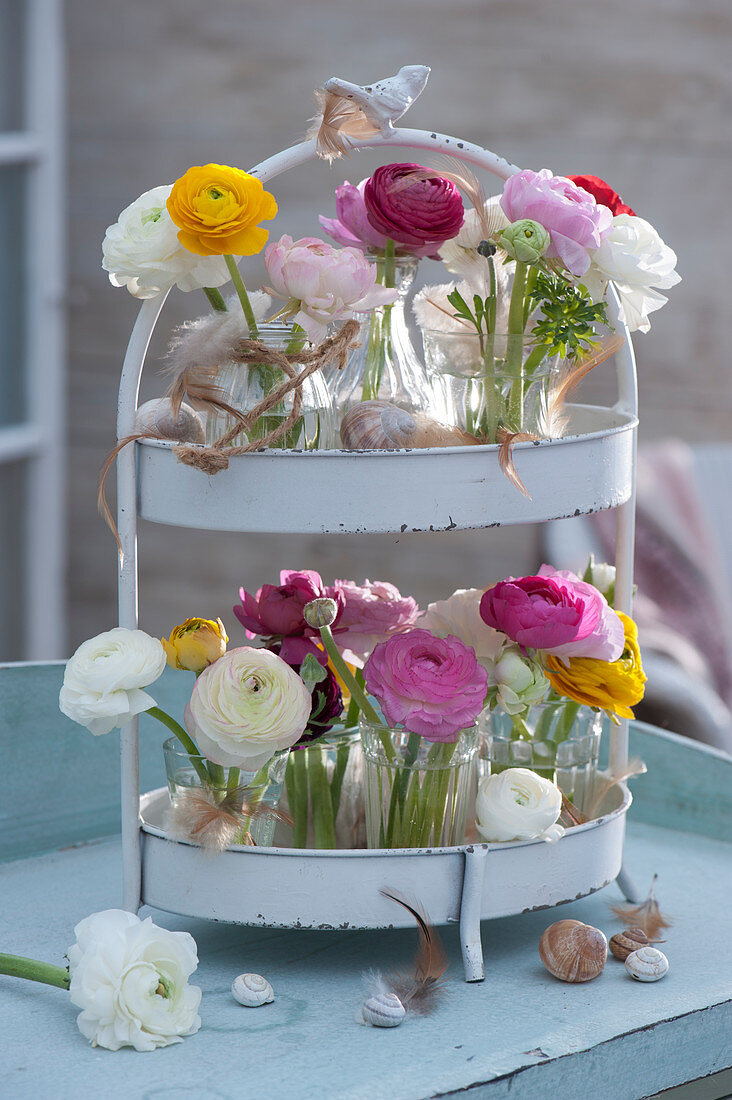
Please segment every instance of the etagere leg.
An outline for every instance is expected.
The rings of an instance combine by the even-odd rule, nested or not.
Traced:
[[[626,869],[625,864],[623,864],[617,877],[616,882],[621,892],[627,901],[632,904],[639,904],[641,899],[636,886],[632,878]]]
[[[484,980],[485,976],[480,925],[481,906],[487,851],[483,846],[466,848],[465,853],[465,863],[460,912],[460,934],[462,955],[466,982],[478,982]]]

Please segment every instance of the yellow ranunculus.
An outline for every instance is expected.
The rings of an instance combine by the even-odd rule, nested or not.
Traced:
[[[174,184],[166,205],[172,221],[179,227],[178,240],[186,249],[200,256],[223,255],[252,255],[260,252],[267,242],[269,231],[260,227],[259,222],[274,218],[278,208],[274,196],[265,190],[259,179],[237,168],[214,164],[192,167]]]
[[[172,668],[193,671],[199,673],[226,653],[228,637],[220,619],[213,621],[200,618],[190,618],[174,628],[168,640],[161,639],[166,654],[167,662]]]
[[[557,657],[547,654],[545,672],[555,691],[580,703],[602,709],[625,718],[633,718],[631,707],[643,699],[646,677],[642,668],[637,638],[637,628],[633,620],[623,613],[618,612],[625,629],[625,646],[621,656],[615,663],[588,658],[570,658],[568,667]]]

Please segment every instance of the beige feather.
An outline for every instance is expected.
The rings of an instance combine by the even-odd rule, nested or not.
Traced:
[[[585,813],[580,810],[562,792],[562,808],[559,819],[559,824],[566,828],[570,828],[588,822],[590,819]]]
[[[318,156],[331,162],[335,159],[349,155],[354,143],[348,138],[363,139],[378,135],[380,131],[354,102],[333,92],[318,89],[315,93],[319,113],[311,120],[312,124],[307,132],[306,139],[316,139],[316,152]]]
[[[537,442],[539,437],[532,433],[524,432],[512,432],[504,427],[499,427],[497,435],[499,445],[498,459],[501,470],[516,488],[528,499],[532,499],[527,489],[515,467],[513,459],[513,445],[518,442]]]
[[[660,909],[655,896],[655,886],[659,875],[654,874],[649,893],[645,901],[640,905],[611,905],[610,907],[614,914],[627,928],[632,927],[642,929],[651,941],[658,942],[658,933],[671,926],[672,922]]]
[[[591,802],[587,812],[590,820],[594,819],[601,813],[607,795],[612,788],[635,776],[643,775],[647,770],[645,763],[638,758],[631,758],[622,772],[616,775],[610,776],[597,774],[595,781]]]
[[[387,991],[395,993],[407,1011],[419,1015],[427,1015],[436,1008],[444,988],[444,976],[449,964],[441,939],[418,904],[409,902],[394,891],[380,890],[381,894],[407,910],[414,918],[418,925],[419,939],[418,950],[412,966],[385,976],[380,979],[382,985]]]
[[[264,816],[273,816],[278,820],[292,823],[288,815],[266,804],[247,802],[247,796],[251,793],[246,787],[231,789],[222,800],[219,792],[206,788],[191,788],[178,791],[165,816],[164,827],[171,837],[190,841],[198,844],[210,855],[220,854],[235,841],[236,836],[245,826],[248,820]],[[247,831],[245,843],[251,845],[255,843]]]
[[[598,365],[614,354],[624,344],[624,337],[615,336],[603,342],[598,350],[593,354],[568,360],[563,365],[546,393],[541,395],[538,422],[538,431],[541,438],[552,439],[563,437],[569,424],[570,417],[566,405],[571,393],[579,383]]]

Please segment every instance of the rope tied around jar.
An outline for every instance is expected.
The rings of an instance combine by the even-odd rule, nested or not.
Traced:
[[[247,413],[230,408],[236,422],[219,439],[209,446],[180,444],[173,449],[178,461],[212,475],[228,468],[230,458],[271,446],[281,439],[300,418],[302,406],[302,386],[305,380],[329,364],[334,363],[340,371],[345,366],[350,350],[356,346],[354,339],[359,330],[358,321],[348,320],[338,333],[325,339],[321,344],[309,351],[286,352],[271,348],[259,340],[251,339],[241,341],[231,354],[231,361],[247,366],[266,365],[282,371],[287,377]],[[292,409],[278,424],[261,437],[238,446],[231,446],[232,441],[242,433],[247,435],[259,419],[276,406],[291,392],[293,396]],[[184,396],[182,391],[172,395],[174,401]],[[194,400],[196,394],[189,394]]]

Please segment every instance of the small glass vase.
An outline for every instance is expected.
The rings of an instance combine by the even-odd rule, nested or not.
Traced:
[[[424,366],[412,345],[405,315],[405,304],[417,271],[418,260],[415,256],[394,257],[392,272],[383,256],[375,260],[378,271],[378,283],[396,287],[399,295],[393,305],[378,307],[369,313],[354,315],[360,323],[359,347],[353,350],[344,369],[326,368],[325,378],[333,397],[337,424],[352,406],[364,401],[379,399],[392,403],[409,412],[428,412],[439,419],[444,419],[442,408],[436,409]]]
[[[603,712],[565,700],[534,705],[520,715],[510,715],[497,708],[491,711],[484,711],[479,720],[481,734],[478,761],[479,779],[515,767],[527,768],[556,783],[565,796],[584,814],[589,809],[598,765],[601,736],[610,721]]]
[[[329,448],[335,446],[335,423],[332,399],[322,372],[317,371],[304,380],[301,388],[302,404],[299,417],[280,438],[267,444],[268,448],[308,450]],[[280,368],[265,363],[250,365],[229,361],[220,367],[215,381],[225,402],[244,413],[249,412],[287,378]],[[269,322],[258,325],[259,340],[273,350],[294,353],[302,349],[307,341],[306,334],[291,324]],[[294,393],[290,392],[278,404],[257,419],[248,436],[242,432],[230,441],[229,446],[242,446],[263,438],[284,421],[293,409]],[[236,424],[235,419],[227,414],[211,410],[208,414],[205,429],[207,446],[212,445]]]
[[[232,843],[272,846],[277,816],[266,811],[278,807],[282,794],[290,749],[280,750],[258,771],[250,772],[233,767],[225,768],[213,763],[203,756],[187,753],[176,737],[171,737],[163,743],[164,760],[171,804],[175,806],[177,800],[184,798],[188,792],[205,790],[220,804],[227,798],[227,808],[242,815],[240,827]],[[254,807],[258,810],[255,816],[249,817],[243,812]]]
[[[280,824],[277,831],[277,841],[283,846],[314,849],[361,848],[366,847],[363,796],[363,759],[358,729],[352,728],[341,733],[332,732],[291,752],[288,760],[285,781],[285,794],[282,805],[292,819],[292,826]]]
[[[453,846],[461,843],[464,836],[467,814],[474,786],[474,761],[478,744],[477,728],[463,730],[454,743],[431,742],[407,730],[374,725],[361,717],[360,725],[364,762],[367,843],[369,848],[396,848]]]
[[[542,423],[544,403],[552,383],[558,374],[562,361],[560,356],[545,356],[543,347],[524,335],[495,334],[479,336],[477,332],[447,332],[423,329],[422,334],[426,368],[432,387],[442,389],[446,408],[446,420],[490,444],[498,442],[498,430],[502,427],[514,432],[534,432],[548,427]]]

